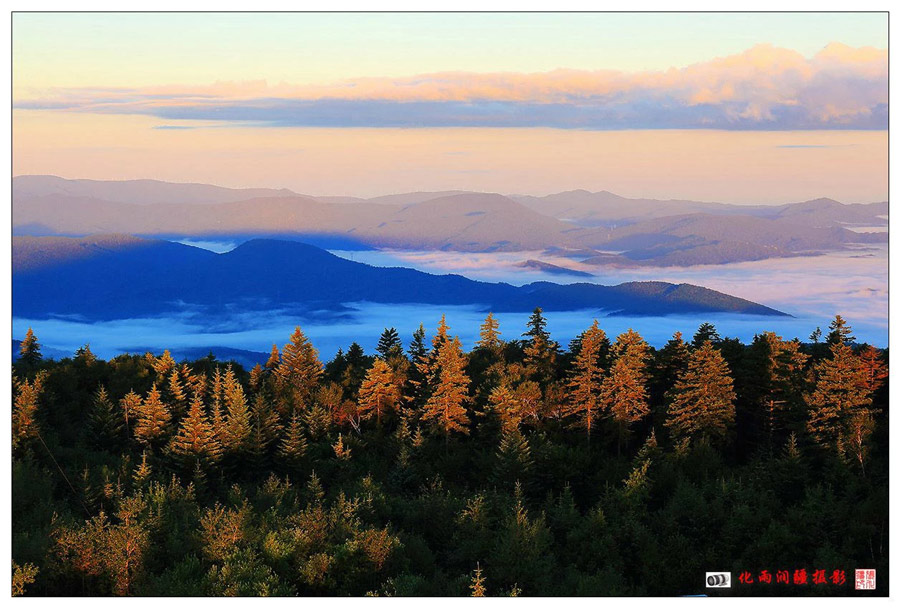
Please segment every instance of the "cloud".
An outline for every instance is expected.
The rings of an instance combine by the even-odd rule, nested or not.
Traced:
[[[887,51],[868,47],[854,48],[834,42],[809,59],[792,50],[761,44],[737,54],[677,69],[642,72],[559,70],[541,73],[488,73],[446,72],[402,78],[364,78],[328,85],[270,85],[263,81],[237,83],[221,82],[206,86],[173,86],[136,89],[58,89],[16,101],[15,108],[72,111],[111,114],[144,114],[168,120],[201,120],[271,126],[381,127],[430,127],[463,126],[578,128],[589,129],[660,128],[778,129],[886,129],[888,112]]]

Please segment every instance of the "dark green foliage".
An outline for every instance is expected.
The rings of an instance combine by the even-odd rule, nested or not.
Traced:
[[[187,404],[179,411],[170,380],[176,365],[164,357],[123,355],[106,362],[84,351],[72,359],[15,364],[14,420],[22,438],[12,461],[12,552],[26,596],[141,595],[437,596],[452,595],[679,595],[704,593],[705,570],[844,569],[849,583],[843,587],[733,587],[731,594],[850,595],[854,567],[878,568],[878,595],[888,594],[887,353],[851,345],[846,323],[833,326],[835,344],[803,344],[763,332],[749,345],[718,336],[712,326],[702,325],[692,347],[677,335],[659,350],[647,349],[638,383],[644,382],[650,414],[632,422],[629,442],[620,442],[613,411],[599,411],[589,444],[568,409],[581,344],[596,350],[598,382],[630,351],[581,337],[565,354],[552,342],[538,308],[524,338],[459,354],[470,382],[464,407],[468,433],[434,434],[423,417],[429,392],[419,392],[426,373],[439,378],[442,360],[418,330],[405,360],[396,333],[386,329],[379,351],[382,373],[396,373],[402,395],[392,413],[379,420],[359,414],[359,386],[376,361],[354,343],[321,369],[313,348],[297,329],[289,346],[252,374],[209,358],[176,366]],[[829,409],[843,381],[860,397],[832,439],[823,440]],[[504,424],[490,402],[493,390],[506,386],[509,408],[531,394],[523,419]],[[135,436],[138,414],[132,411],[126,429],[123,406],[123,400],[172,415]]]

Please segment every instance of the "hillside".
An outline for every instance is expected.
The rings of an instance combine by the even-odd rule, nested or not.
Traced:
[[[183,312],[222,315],[246,311],[293,310],[299,312],[315,310],[341,313],[344,303],[364,301],[392,304],[408,303],[450,305],[476,305],[496,311],[529,311],[539,305],[549,311],[601,309],[610,314],[651,315],[698,312],[729,312],[769,315],[785,314],[759,304],[695,286],[652,282],[607,286],[591,284],[559,285],[543,282],[517,287],[506,284],[475,281],[456,275],[435,275],[404,268],[379,268],[347,260],[305,243],[254,239],[223,255],[171,242],[111,236],[76,239],[21,237],[13,238],[13,315],[30,318],[75,314],[89,320],[118,319]]]

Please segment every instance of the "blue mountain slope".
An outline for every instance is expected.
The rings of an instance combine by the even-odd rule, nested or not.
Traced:
[[[601,308],[613,314],[658,315],[677,313],[727,312],[769,315],[784,315],[779,311],[702,287],[655,282],[626,283],[615,287],[590,284],[560,285],[544,282],[517,287],[508,284],[474,281],[458,275],[434,275],[406,268],[379,268],[341,258],[305,243],[271,240],[252,240],[223,255],[180,244],[125,236],[102,236],[77,239],[58,237],[14,237],[13,242],[13,311],[16,316],[38,318],[54,315],[77,315],[88,320],[117,319],[171,313],[187,307],[202,307],[211,314],[284,308],[340,311],[343,303],[359,301],[450,305],[475,304],[497,311],[528,311],[539,305],[549,311]]]

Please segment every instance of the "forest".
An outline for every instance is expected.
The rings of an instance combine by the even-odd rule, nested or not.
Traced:
[[[538,307],[520,336],[487,315],[474,348],[467,353],[442,317],[432,337],[421,327],[407,341],[388,327],[371,354],[355,343],[324,362],[299,326],[264,364],[250,369],[214,357],[178,362],[168,353],[124,354],[102,361],[86,345],[62,361],[42,357],[38,337],[29,329],[12,369],[12,594],[31,596],[508,596],[845,595],[888,594],[888,351],[855,341],[851,328],[841,316],[803,342],[760,331],[749,344],[723,336],[705,322],[689,340],[677,332],[661,349],[650,346],[635,330],[608,337],[596,320],[565,347],[554,340]],[[877,568],[878,590],[857,593],[852,585],[855,568]],[[732,571],[731,589],[706,589],[707,571]]]

